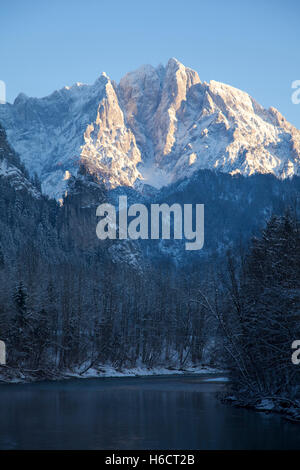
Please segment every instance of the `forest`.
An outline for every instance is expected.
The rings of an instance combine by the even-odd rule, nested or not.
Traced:
[[[1,367],[1,379],[10,381],[17,376],[25,379],[58,378],[68,373],[85,374],[89,369],[100,370],[106,363],[118,370],[142,366],[150,369],[158,366],[180,369],[193,365],[203,365],[225,369],[230,377],[231,394],[241,400],[254,400],[259,396],[290,400],[297,403],[300,398],[300,367],[291,362],[293,340],[300,340],[300,233],[298,200],[299,178],[284,183],[268,177],[241,179],[202,170],[199,175],[177,191],[178,203],[185,203],[189,194],[191,203],[205,203],[207,218],[205,223],[206,245],[201,255],[183,255],[177,242],[162,247],[159,241],[149,241],[145,244],[118,240],[100,241],[96,236],[96,206],[114,197],[84,175],[70,182],[70,190],[61,204],[42,195],[36,197],[24,189],[17,191],[5,177],[1,177],[0,194],[0,339],[6,342],[7,365]],[[176,189],[170,188],[158,196],[168,203],[174,201]],[[35,177],[30,183],[40,192],[39,180]],[[14,154],[13,161],[27,176]]]

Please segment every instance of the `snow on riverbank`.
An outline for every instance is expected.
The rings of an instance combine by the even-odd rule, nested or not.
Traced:
[[[195,374],[196,375],[213,375],[223,373],[225,372],[222,370],[203,365],[195,366],[188,366],[184,368],[158,367],[148,368],[144,366],[141,366],[133,368],[127,368],[117,369],[109,365],[102,365],[100,366],[87,368],[82,367],[72,371],[63,371],[65,372],[49,370],[22,370],[9,367],[6,366],[0,367],[0,383],[22,383],[39,381],[44,380],[60,380],[72,378],[78,378],[85,379],[89,378],[120,377],[152,376],[165,375]],[[226,380],[225,376],[222,380]]]
[[[193,373],[194,374],[211,374],[222,373],[223,371],[213,368],[206,366],[192,366],[181,369],[162,367],[147,368],[142,366],[128,369],[125,368],[121,370],[118,370],[110,366],[105,366],[95,369],[92,368],[83,373],[78,372],[76,373],[72,373],[66,374],[70,377],[88,378],[103,377],[119,377],[142,376],[169,375]]]
[[[264,397],[248,398],[233,395],[229,396],[226,396],[222,399],[225,403],[229,403],[235,407],[246,408],[256,411],[260,412],[271,413],[276,413],[281,414],[284,418],[296,423],[300,423],[300,401],[296,400],[290,400],[289,398],[281,397]]]

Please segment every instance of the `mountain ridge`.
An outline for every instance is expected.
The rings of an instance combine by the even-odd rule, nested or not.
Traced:
[[[274,108],[265,109],[248,94],[234,87],[212,80],[208,83],[201,81],[197,72],[183,65],[176,58],[171,58],[165,67],[146,65],[125,75],[118,85],[104,73],[91,85],[78,83],[54,92],[45,98],[30,98],[20,93],[13,103],[0,106],[0,122],[6,130],[9,143],[15,149],[31,174],[37,173],[41,180],[44,193],[59,199],[66,191],[68,178],[77,175],[80,165],[108,188],[120,186],[142,187],[144,183],[159,188],[191,176],[198,169],[210,169],[232,174],[251,175],[255,173],[270,173],[282,179],[300,174],[300,131],[291,124]]]

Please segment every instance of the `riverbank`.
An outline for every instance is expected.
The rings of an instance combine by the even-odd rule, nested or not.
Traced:
[[[7,366],[0,366],[0,383],[28,383],[49,380],[64,380],[74,378],[86,379],[89,378],[114,377],[127,377],[170,375],[191,374],[217,374],[225,372],[219,369],[203,365],[193,365],[182,368],[168,367],[159,366],[151,368],[145,366],[141,366],[133,368],[116,368],[110,365],[101,365],[96,367],[83,367],[72,370],[67,370],[63,371],[52,369],[38,369],[34,370],[15,368]]]
[[[285,397],[270,397],[262,396],[250,397],[231,395],[226,395],[222,397],[222,402],[226,403],[238,408],[243,408],[253,410],[259,412],[280,414],[283,417],[288,420],[300,424],[300,401],[296,400],[291,400]]]
[[[75,450],[79,449],[94,450],[133,450],[156,449],[221,450],[300,449],[300,435],[295,424],[281,419],[279,415],[258,413],[244,409],[222,404],[218,398],[225,386],[222,379],[224,375],[195,374],[182,372],[178,374],[140,377],[118,377],[103,379],[80,380],[76,378],[67,380],[5,385],[0,386],[1,394],[0,449],[31,450]]]

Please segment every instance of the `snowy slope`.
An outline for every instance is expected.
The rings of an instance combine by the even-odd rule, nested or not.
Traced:
[[[41,197],[39,190],[31,183],[23,169],[17,156],[14,151],[10,147],[7,141],[5,130],[0,126],[0,182],[3,178],[11,186],[17,191],[24,191],[28,193],[35,198],[38,199]]]
[[[300,131],[287,122],[275,108],[265,109],[246,93],[230,86],[214,81],[202,83],[197,73],[172,58],[164,68],[161,64],[157,69],[147,64],[136,71],[128,73],[117,85],[104,74],[91,86],[79,84],[65,88],[41,99],[29,98],[21,93],[13,104],[0,105],[0,122],[5,127],[9,140],[31,173],[36,172],[41,179],[44,191],[51,196],[60,197],[64,190],[69,177],[76,174],[80,165],[111,188],[122,185],[141,187],[143,182],[158,187],[168,184],[189,176],[201,168],[214,169],[233,174],[271,173],[282,179],[300,173]]]
[[[69,174],[77,172],[81,146],[84,144],[84,134],[88,125],[96,118],[98,105],[103,96],[107,79],[104,74],[91,86],[83,85],[78,83],[71,87],[66,87],[53,93],[49,96],[41,99],[29,98],[22,93],[18,96],[13,104],[0,105],[0,121],[6,130],[8,139],[23,161],[31,174],[37,173],[41,180],[43,191],[51,196],[60,197],[64,190]]]

